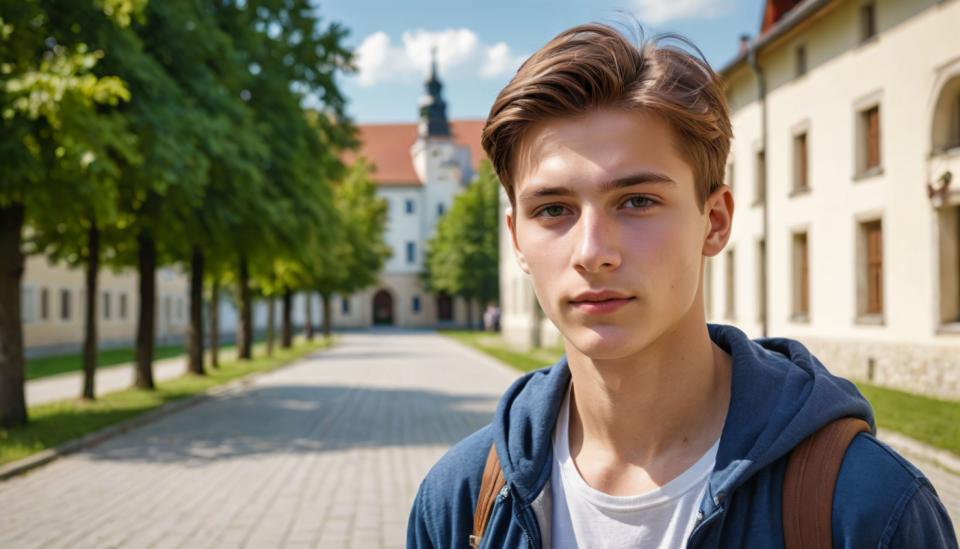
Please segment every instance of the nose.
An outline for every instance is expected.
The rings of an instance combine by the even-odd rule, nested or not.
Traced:
[[[583,273],[597,273],[616,269],[621,264],[621,255],[619,249],[619,242],[613,220],[609,220],[601,213],[585,209],[579,218],[574,234],[576,241],[572,261],[575,269]]]

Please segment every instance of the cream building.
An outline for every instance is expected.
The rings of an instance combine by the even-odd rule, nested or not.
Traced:
[[[960,396],[960,182],[952,181],[960,172],[960,32],[960,3],[956,0],[769,0],[764,7],[762,28],[756,40],[743,40],[740,54],[719,71],[725,77],[735,136],[726,174],[737,204],[732,237],[725,251],[705,264],[705,299],[709,321],[736,324],[754,338],[765,335],[795,337],[813,349],[830,369],[844,375],[907,390],[954,398]],[[503,333],[520,345],[556,341],[557,333],[549,321],[537,320],[535,297],[510,253],[502,255]]]
[[[52,263],[44,256],[29,256],[26,261],[21,293],[24,345],[28,355],[40,353],[61,351],[68,352],[79,350],[83,340],[86,305],[84,271]],[[134,270],[117,273],[105,268],[100,272],[98,282],[98,339],[102,345],[131,345],[135,339],[139,302],[137,276]],[[183,273],[174,268],[160,268],[157,273],[157,300],[155,324],[158,345],[181,339],[188,323],[188,282]]]
[[[21,293],[25,351],[28,356],[79,352],[82,346],[86,303],[84,274],[82,270],[50,262],[46,256],[27,257]],[[98,280],[97,325],[99,345],[103,347],[134,346],[139,302],[137,272],[132,269],[118,272],[102,268]],[[156,274],[157,301],[155,311],[156,345],[178,344],[184,341],[189,322],[189,281],[186,273],[179,267],[161,267]],[[234,339],[238,325],[238,313],[229,288],[223,288],[218,308],[220,340],[223,344]],[[291,321],[298,330],[305,324],[307,293],[293,296]],[[268,307],[266,299],[257,299],[254,304],[254,329],[262,335],[268,324]],[[317,329],[322,319],[319,297],[310,293],[312,322]],[[281,299],[275,299],[274,317],[276,333],[279,339],[282,312]],[[205,324],[209,322],[206,303],[203,310]],[[209,338],[209,326],[205,325],[205,337]]]
[[[419,124],[371,124],[358,126],[362,146],[360,154],[372,162],[379,196],[388,202],[388,222],[385,238],[392,251],[377,284],[368,290],[349,296],[337,296],[333,304],[333,326],[338,327],[365,327],[373,325],[388,325],[404,327],[428,327],[447,325],[466,325],[468,308],[463,299],[429,294],[423,289],[420,278],[424,268],[426,243],[433,236],[438,219],[451,207],[454,199],[474,178],[479,160],[483,157],[480,142],[483,120],[448,121],[442,91],[434,62],[420,106]],[[474,321],[480,317],[479,307],[474,307]]]

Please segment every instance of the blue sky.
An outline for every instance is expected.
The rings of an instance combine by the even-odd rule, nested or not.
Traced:
[[[341,78],[340,83],[349,100],[348,113],[359,123],[386,122],[412,122],[416,120],[418,99],[422,94],[432,45],[437,46],[445,97],[450,118],[484,118],[497,93],[507,82],[522,60],[564,29],[589,21],[624,21],[624,12],[638,18],[648,35],[664,32],[677,32],[691,39],[703,52],[710,63],[718,69],[736,55],[740,34],[756,35],[764,0],[642,0],[598,1],[488,0],[479,3],[460,0],[317,0],[318,10],[325,20],[342,22],[351,31],[347,44],[358,52],[359,73]]]

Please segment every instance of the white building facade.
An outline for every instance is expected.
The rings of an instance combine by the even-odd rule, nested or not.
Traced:
[[[704,295],[708,321],[735,324],[754,338],[766,335],[796,338],[811,348],[833,372],[895,388],[950,398],[960,397],[960,180],[960,34],[960,3],[956,0],[809,0],[798,2],[768,0],[758,39],[744,42],[740,55],[720,71],[726,82],[734,133],[727,175],[736,203],[732,236],[725,251],[704,263]],[[535,298],[510,253],[502,257],[503,332],[521,345],[557,340],[556,329],[536,311]]]
[[[439,220],[450,208],[456,195],[463,191],[474,179],[478,162],[482,155],[479,143],[483,122],[478,120],[448,121],[440,83],[434,63],[420,107],[419,124],[372,124],[359,126],[363,156],[372,162],[379,195],[388,202],[388,219],[385,239],[392,252],[376,286],[349,296],[336,296],[332,305],[333,326],[338,327],[396,326],[405,327],[463,326],[468,323],[468,307],[463,299],[428,293],[421,283],[427,243],[434,233]],[[472,310],[474,321],[480,317],[480,310]]]

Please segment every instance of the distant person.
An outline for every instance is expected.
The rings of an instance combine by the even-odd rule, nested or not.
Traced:
[[[954,529],[932,485],[914,466],[876,438],[872,408],[850,381],[832,375],[800,342],[782,338],[751,340],[734,326],[706,324],[701,276],[705,259],[720,254],[729,239],[734,211],[733,194],[722,181],[733,132],[721,80],[702,58],[656,40],[636,46],[612,27],[592,23],[565,31],[528,59],[495,101],[483,132],[483,143],[511,202],[506,218],[516,259],[530,277],[543,311],[562,333],[566,354],[554,366],[525,375],[505,392],[493,422],[456,445],[435,465],[421,485],[408,522],[408,548],[511,547],[722,548],[825,547],[874,547],[957,547]]]
[[[499,325],[500,319],[500,309],[495,303],[489,303],[484,312],[484,327],[485,331],[499,331],[500,327]]]

